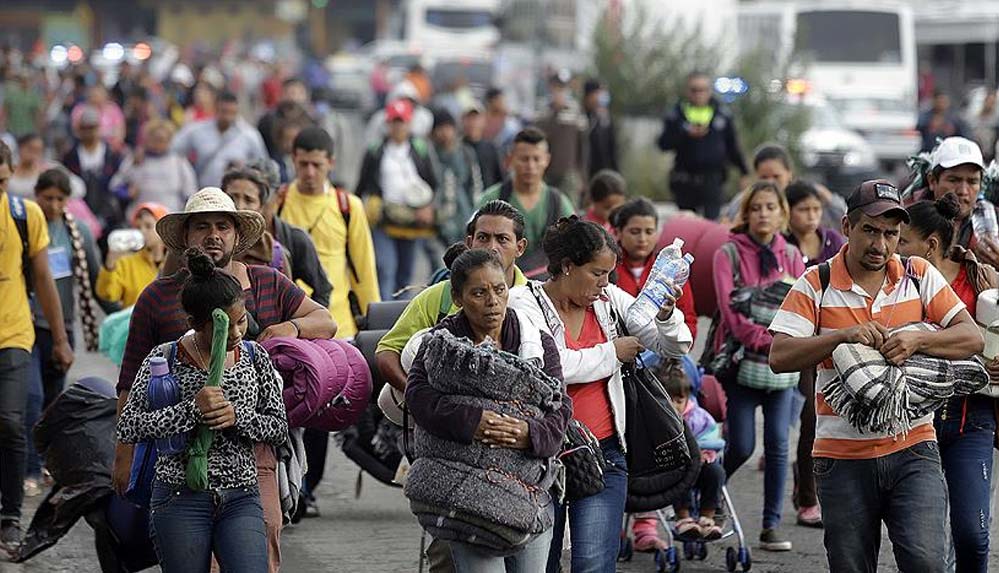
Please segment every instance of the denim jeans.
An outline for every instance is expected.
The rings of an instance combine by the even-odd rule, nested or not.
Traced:
[[[872,459],[845,460],[822,457],[814,457],[814,467],[823,514],[825,548],[830,570],[838,573],[877,572],[882,522],[886,523],[897,566],[903,572],[942,573],[947,570],[948,536],[945,532],[947,505],[947,488],[942,471],[939,449],[935,441],[926,441],[889,455]]]
[[[532,540],[517,553],[507,557],[497,557],[483,552],[472,546],[460,543],[450,543],[451,553],[456,573],[533,573],[542,571],[547,562],[552,539],[552,530],[550,529]]]
[[[267,544],[262,507],[257,486],[196,492],[184,487],[171,486],[158,481],[154,482],[150,506],[150,530],[163,573],[207,573],[210,569],[211,556],[214,552],[223,573],[268,573]]]
[[[957,573],[988,572],[990,509],[990,497],[993,463],[993,446],[996,428],[995,400],[984,396],[971,396],[966,398],[953,398],[937,412],[935,423],[944,473],[948,484],[951,528],[956,558]]]
[[[24,496],[23,483],[25,478],[26,448],[24,425],[24,417],[31,363],[30,353],[26,350],[14,348],[0,349],[0,520],[19,520]]]
[[[788,461],[789,421],[793,395],[797,390],[792,388],[776,391],[767,391],[750,388],[737,384],[729,384],[725,387],[727,398],[726,447],[723,465],[728,479],[753,455],[756,442],[755,416],[757,408],[762,406],[764,422],[764,456],[765,460],[764,483],[763,529],[773,529],[780,526]]]
[[[615,573],[627,492],[627,465],[624,453],[616,437],[601,440],[601,447],[607,463],[604,474],[605,488],[599,493],[589,497],[556,505],[555,522],[547,571],[553,573],[559,571],[567,513],[571,537],[571,572],[576,573]]]
[[[32,353],[32,365],[25,414],[26,450],[26,476],[36,478],[41,475],[42,461],[34,446],[33,429],[45,410],[65,388],[66,372],[59,370],[52,358],[54,344],[51,329],[35,327],[36,340]],[[75,348],[73,330],[67,327],[70,346]]]
[[[393,300],[393,295],[411,283],[415,259],[422,239],[401,239],[390,237],[382,229],[376,228],[372,230],[373,245],[377,254],[376,263],[381,300]]]

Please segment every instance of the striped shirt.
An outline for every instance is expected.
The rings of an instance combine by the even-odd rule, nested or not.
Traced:
[[[822,294],[818,267],[812,267],[798,280],[783,302],[770,327],[770,331],[798,338],[808,337],[875,321],[889,329],[912,322],[927,322],[946,327],[965,306],[955,294],[941,274],[923,258],[909,257],[906,270],[897,254],[889,261],[884,285],[873,298],[853,282],[845,263],[846,245],[830,261],[830,283],[826,292]],[[823,388],[836,376],[831,357],[827,357],[817,368],[816,393],[816,435],[812,456],[842,459],[872,459],[899,451],[921,442],[936,440],[931,415],[917,421],[906,435],[893,435],[862,432],[837,415],[823,398]]]
[[[129,327],[129,332],[117,386],[117,392],[129,391],[144,359],[157,345],[178,340],[188,330],[187,315],[181,305],[180,296],[186,273],[179,273],[166,277],[160,277],[143,290],[135,304]],[[247,312],[255,319],[261,330],[269,326],[291,320],[305,298],[305,293],[281,273],[269,267],[247,265],[250,288],[244,291],[244,300]]]

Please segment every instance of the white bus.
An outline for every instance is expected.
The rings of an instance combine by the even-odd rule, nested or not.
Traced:
[[[405,0],[402,5],[404,10],[402,39],[410,45],[418,46],[429,56],[475,53],[473,54],[491,53],[499,40],[500,34],[495,22],[500,0]]]
[[[774,55],[777,62],[784,65],[793,56],[796,62],[789,69],[811,89],[825,97],[840,111],[847,126],[862,133],[883,162],[896,163],[919,150],[919,138],[914,129],[918,117],[916,45],[913,15],[910,8],[897,2],[831,0],[808,2],[763,2],[740,5],[737,23],[740,53],[744,54],[759,49]]]

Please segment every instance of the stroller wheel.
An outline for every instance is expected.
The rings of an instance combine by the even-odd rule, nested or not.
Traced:
[[[618,561],[626,562],[631,561],[634,554],[634,549],[633,540],[624,533],[623,532],[621,537],[618,557]]]
[[[708,554],[707,544],[703,542],[698,542],[696,550],[696,556],[698,560],[705,560]]]
[[[738,561],[737,552],[734,547],[728,547],[726,550],[726,559],[725,557],[726,567],[727,571],[731,573],[735,572],[738,565]]]
[[[656,569],[657,573],[676,573],[680,571],[680,561],[678,552],[675,547],[670,547],[665,550],[656,550],[655,557]]]
[[[748,547],[742,547],[739,551],[739,561],[742,567],[742,572],[750,572],[752,565],[752,561],[750,551]]]

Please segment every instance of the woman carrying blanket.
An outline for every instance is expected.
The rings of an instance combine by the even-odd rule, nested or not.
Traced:
[[[457,314],[445,319],[425,336],[408,375],[406,403],[417,426],[417,449],[421,446],[419,429],[446,446],[435,452],[434,458],[474,457],[485,448],[503,448],[523,452],[516,457],[523,463],[540,468],[551,463],[552,458],[559,452],[572,410],[571,402],[562,387],[562,373],[557,346],[551,336],[538,330],[507,306],[508,289],[502,262],[492,251],[472,250],[461,255],[451,265],[451,285],[453,300],[461,309]],[[469,340],[475,345],[490,345],[541,367],[555,386],[549,392],[554,408],[535,416],[513,416],[480,406],[472,396],[478,393],[449,393],[441,390],[441,379],[436,381],[426,341],[441,331]],[[547,504],[540,509],[548,514],[547,527],[511,552],[489,551],[480,546],[451,539],[451,549],[456,571],[473,573],[535,572],[544,570],[552,537],[551,523],[552,501],[546,492],[538,492],[538,499]],[[425,474],[419,473],[417,465],[426,460],[417,459],[408,478],[406,491],[417,514],[430,513],[425,493]],[[509,467],[477,467],[470,464],[473,472],[486,468],[487,478],[495,480],[517,472]],[[527,396],[506,396],[509,402],[524,402],[524,409],[532,407]],[[461,381],[469,385],[489,385],[493,381],[477,378]],[[491,523],[482,527],[489,532],[510,530]],[[457,455],[445,455],[444,448],[460,451]],[[408,345],[420,344],[419,334]]]
[[[179,454],[159,454],[151,499],[150,530],[164,573],[208,573],[213,550],[224,572],[261,573],[268,571],[267,544],[257,479],[254,444],[260,442],[278,446],[285,442],[288,431],[285,408],[280,395],[282,385],[265,350],[254,342],[242,343],[247,327],[247,314],[239,281],[221,269],[198,247],[186,252],[189,274],[181,293],[181,302],[193,330],[175,342],[158,346],[144,359],[118,423],[118,437],[123,444],[170,437],[205,425],[214,434],[207,452],[207,488],[197,491],[187,485],[192,482],[192,445]],[[151,410],[147,396],[151,377],[151,359],[164,357],[180,388],[180,401],[172,406]],[[221,308],[230,319],[226,346],[214,345],[212,312]],[[218,386],[208,385],[210,365],[225,360]]]

